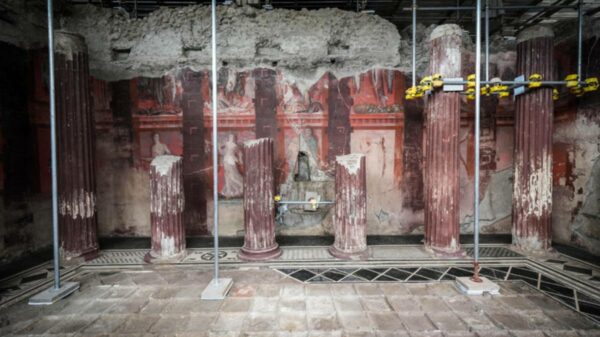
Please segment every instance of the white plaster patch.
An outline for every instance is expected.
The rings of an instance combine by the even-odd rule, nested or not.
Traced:
[[[63,216],[69,216],[74,219],[81,218],[89,218],[93,217],[96,209],[96,198],[94,193],[81,189],[72,192],[70,201],[69,199],[61,198],[59,202],[59,213]]]
[[[349,174],[353,175],[357,174],[357,173],[361,166],[361,160],[364,156],[364,154],[358,154],[354,153],[356,154],[350,154],[336,157],[336,162],[340,165],[341,165],[347,169]]]
[[[69,32],[60,30],[55,32],[54,37],[55,51],[66,56],[67,60],[71,60],[73,55],[79,53],[86,53],[87,50],[84,39],[82,36]]]
[[[529,40],[537,38],[550,37],[554,37],[554,33],[551,27],[547,26],[539,25],[534,25],[520,32],[517,36],[517,43],[520,43]]]
[[[157,173],[162,176],[166,175],[172,167],[174,163],[175,163],[181,159],[181,157],[172,155],[162,155],[154,158],[151,163],[151,166],[154,167]]]

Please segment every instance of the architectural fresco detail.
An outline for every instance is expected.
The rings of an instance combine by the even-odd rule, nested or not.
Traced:
[[[244,180],[240,172],[240,167],[242,164],[242,159],[241,151],[236,143],[234,134],[230,134],[225,143],[221,145],[222,159],[222,164],[224,172],[224,184],[220,192],[221,195],[226,198],[230,198],[241,197],[243,194]]]
[[[407,80],[399,70],[375,69],[352,76],[340,78],[327,71],[310,85],[278,70],[260,68],[252,70],[236,71],[225,67],[220,69],[219,94],[219,194],[221,198],[234,200],[242,197],[244,164],[241,159],[240,143],[265,136],[274,138],[274,171],[276,192],[286,197],[304,200],[306,193],[316,193],[325,199],[334,197],[334,168],[331,159],[352,152],[366,155],[367,195],[372,202],[367,206],[368,234],[411,234],[423,232],[423,105],[403,100]],[[158,79],[161,84],[139,78],[130,79],[133,132],[135,166],[147,172],[150,160],[158,154],[171,154],[183,156],[184,188],[189,201],[184,213],[188,235],[206,233],[207,209],[210,205],[212,170],[212,118],[210,72],[185,69]],[[486,194],[487,181],[494,182],[493,176],[497,170],[506,170],[512,157],[512,150],[496,145],[496,129],[500,119],[492,108],[485,108],[482,118],[482,199]],[[281,218],[280,233],[321,235],[333,233],[331,208],[323,207],[312,213],[292,209]],[[462,102],[460,137],[461,192],[472,187],[472,105]],[[472,208],[472,196],[468,193],[461,193],[461,227],[467,230]],[[163,109],[174,113],[139,114],[141,107],[161,107],[157,92],[161,92]],[[178,83],[176,93],[166,101],[164,96],[171,83]],[[241,218],[236,217],[229,232],[234,233],[243,229]],[[505,218],[504,210],[493,210],[500,215],[490,217],[489,226]],[[509,229],[504,226],[489,231],[504,232]],[[153,83],[154,91],[147,89],[148,83]],[[139,82],[145,84],[142,96]],[[172,107],[172,102],[179,102],[180,107]],[[498,165],[500,156],[507,157]]]

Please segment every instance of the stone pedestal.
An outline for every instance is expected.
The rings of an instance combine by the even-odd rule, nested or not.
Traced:
[[[63,31],[55,31],[56,106],[58,183],[60,242],[62,259],[67,261],[76,258],[90,259],[96,256],[98,251],[96,208],[96,195],[94,119],[92,114],[89,81],[88,53],[83,37]]]
[[[529,251],[543,251],[549,249],[551,244],[552,179],[552,147],[553,109],[552,88],[539,88],[516,97],[515,126],[514,178],[513,199],[513,243],[519,248]],[[553,80],[554,69],[553,54],[554,46],[552,29],[546,27],[536,26],[522,31],[517,38],[517,74],[523,74],[526,78],[535,73],[542,75],[544,80]]]
[[[281,251],[275,240],[275,210],[274,195],[275,189],[273,163],[274,157],[273,138],[261,138],[259,139],[245,142],[243,146],[244,178],[244,224],[245,232],[244,245],[238,255],[240,259],[252,261],[271,259],[281,256]]]
[[[365,259],[368,257],[367,244],[367,221],[366,217],[367,207],[366,178],[366,169],[365,156],[362,154],[350,154],[336,157],[335,176],[335,210],[333,222],[335,233],[335,240],[333,245],[329,247],[329,251],[334,257],[345,259]]]
[[[184,201],[182,171],[182,158],[178,156],[168,155],[162,155],[153,159],[150,166],[150,181],[151,241],[151,250],[145,257],[145,261],[149,263],[161,261],[172,262],[185,256],[186,239],[185,230],[182,220],[184,205]]]
[[[424,201],[425,243],[426,247],[438,253],[445,254],[456,254],[460,252],[459,237],[459,202],[460,198],[459,175],[459,139],[461,98],[459,93],[453,92],[445,92],[437,90],[427,98],[425,108],[426,125],[424,171]],[[437,26],[430,35],[430,62],[429,73],[434,74],[438,73],[447,78],[461,77],[461,59],[462,31],[459,26],[453,24]]]

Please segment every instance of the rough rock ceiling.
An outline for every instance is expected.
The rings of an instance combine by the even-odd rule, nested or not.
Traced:
[[[297,0],[238,0],[231,2],[260,3],[269,3],[275,8],[282,8],[299,10],[304,8],[313,9],[332,7],[353,11],[362,10],[372,11],[397,25],[399,29],[403,29],[411,25],[412,17],[409,9],[412,5],[412,0]],[[577,19],[577,11],[572,9],[559,9],[525,10],[520,9],[495,13],[491,12],[491,33],[501,31],[507,35],[511,35],[526,27],[540,22],[551,24]],[[74,4],[85,4],[89,3],[106,7],[121,8],[128,12],[132,17],[142,17],[162,6],[175,7],[186,6],[194,4],[210,4],[211,0],[67,0]],[[468,29],[469,24],[473,24],[474,10],[448,10],[439,11],[418,11],[418,22],[425,25],[449,23],[458,23]],[[514,6],[531,5],[540,6],[559,5],[564,6],[577,4],[579,0],[488,0],[491,6]],[[418,0],[418,5],[422,7],[436,7],[475,6],[475,0]],[[583,0],[584,13],[586,17],[600,17],[600,0]],[[222,5],[223,0],[216,1]],[[474,27],[469,30],[474,31]]]

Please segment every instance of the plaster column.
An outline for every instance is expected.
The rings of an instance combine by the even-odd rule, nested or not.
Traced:
[[[335,211],[333,220],[333,224],[335,232],[335,240],[333,245],[329,247],[330,254],[338,258],[347,259],[365,259],[368,257],[367,244],[367,221],[366,216],[367,204],[366,181],[366,168],[365,155],[361,154],[350,154],[336,157],[335,176]]]
[[[185,230],[182,219],[184,206],[183,180],[182,169],[183,161],[181,157],[170,155],[161,155],[153,159],[150,166],[150,189],[151,250],[145,257],[145,261],[149,263],[162,260],[168,262],[179,259],[185,256],[186,239]]]
[[[424,175],[425,188],[424,195],[425,246],[437,253],[446,254],[455,254],[460,252],[459,237],[459,207],[460,203],[459,170],[459,139],[461,96],[456,92],[444,92],[436,89],[426,100],[425,109],[426,127],[425,144]],[[461,69],[462,29],[458,26],[453,24],[437,26],[430,35],[430,57],[429,74],[441,73],[444,78],[461,77]]]
[[[82,36],[62,31],[55,31],[56,107],[58,172],[59,219],[61,256],[64,261],[79,258],[89,259],[95,257],[98,251],[97,232],[96,205],[95,149],[94,120],[92,112],[89,82],[89,70],[87,49]]]
[[[281,256],[281,251],[275,240],[275,207],[274,198],[275,190],[273,162],[274,158],[274,143],[272,138],[262,138],[245,142],[243,146],[244,178],[244,224],[245,232],[244,245],[238,255],[240,259],[252,261],[272,259]]]
[[[551,245],[552,176],[552,147],[553,109],[552,88],[538,88],[516,97],[515,126],[515,141],[514,164],[515,170],[513,194],[513,242],[517,247],[529,251],[541,251],[549,249]],[[553,49],[554,51],[553,32],[549,27],[535,26],[522,31],[517,38],[517,74],[524,74],[526,79],[531,75],[537,73],[542,75],[544,80],[552,80],[554,74]]]

